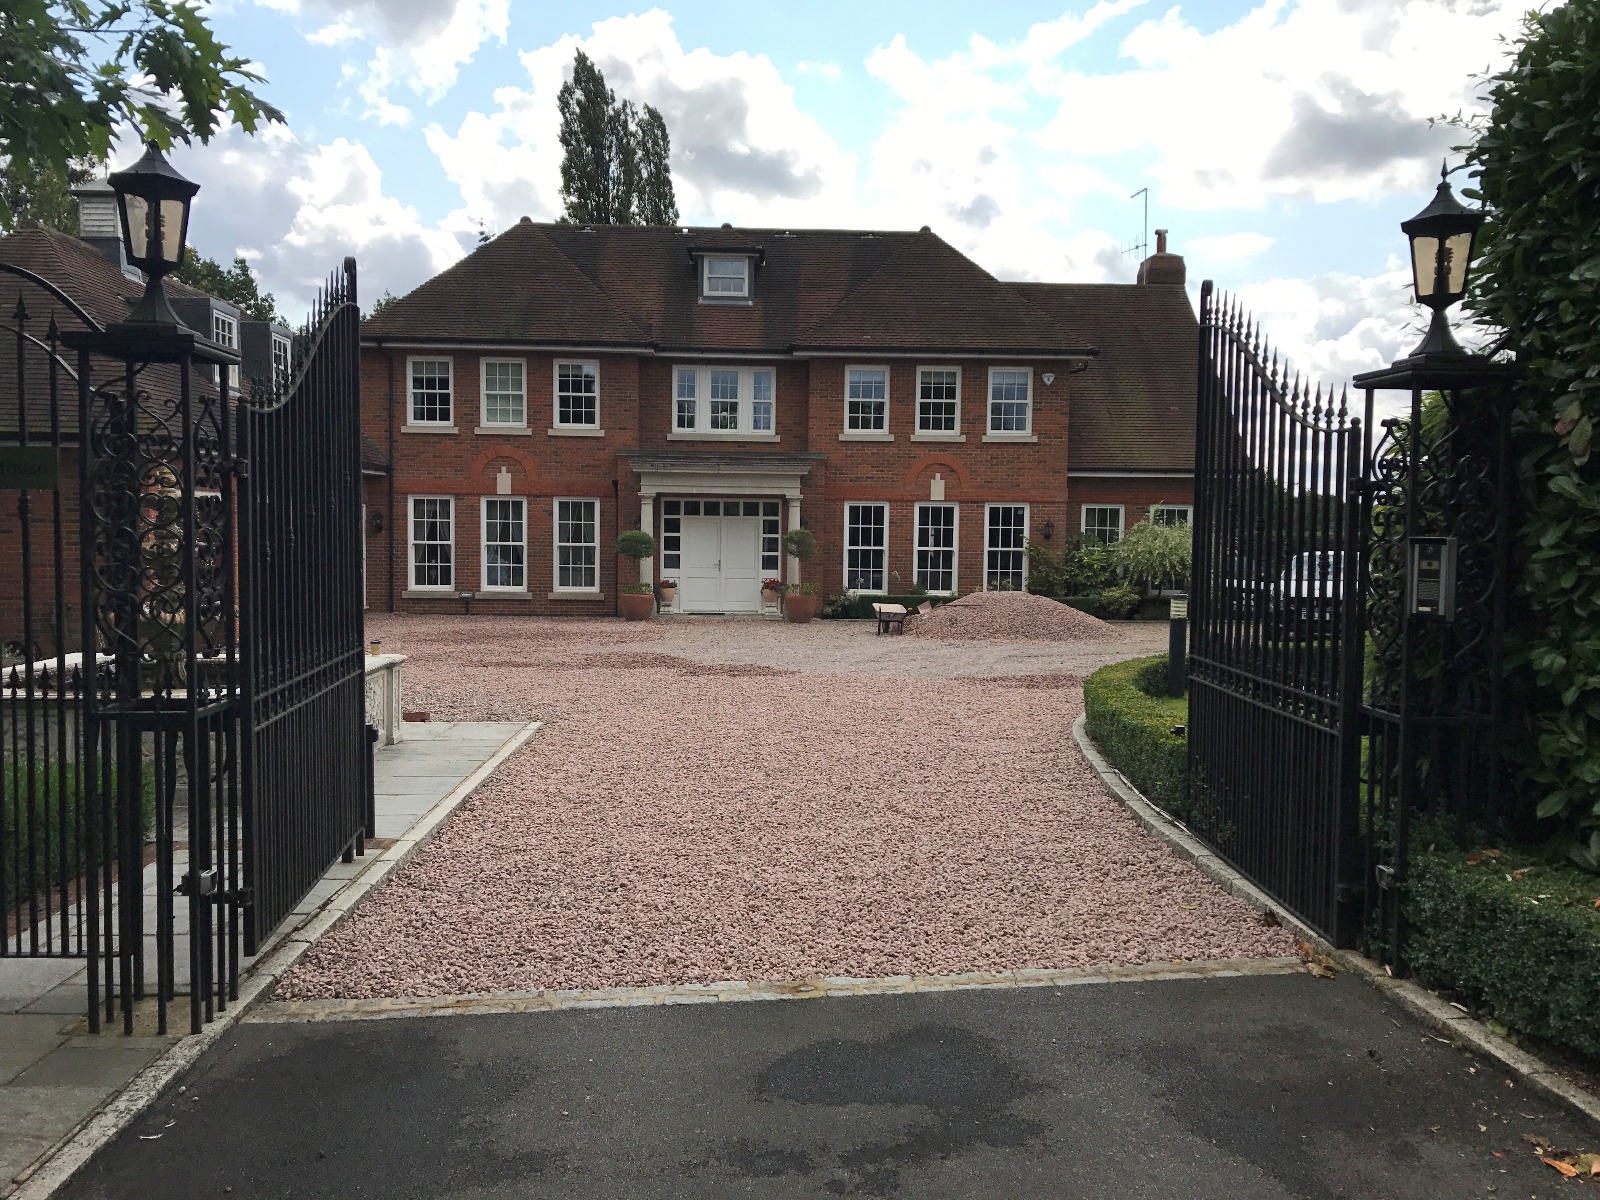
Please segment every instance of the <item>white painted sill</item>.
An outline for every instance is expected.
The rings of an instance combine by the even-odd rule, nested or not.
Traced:
[[[924,442],[963,443],[967,441],[966,435],[958,433],[937,433],[915,432],[910,435],[910,440]]]
[[[600,438],[605,436],[605,431],[602,429],[586,427],[570,427],[552,426],[547,429],[547,434],[551,436]]]
[[[547,594],[547,600],[554,601],[604,601],[606,597],[602,591],[553,591]]]
[[[982,438],[983,443],[999,443],[1030,444],[1037,443],[1038,439],[1036,435],[1008,433],[1009,434],[985,434]]]
[[[526,426],[504,425],[480,425],[474,429],[474,434],[488,436],[512,436],[519,437],[532,435],[532,430]]]
[[[499,588],[481,588],[475,595],[474,599],[494,599],[527,600],[531,598],[531,593],[525,589]]]
[[[407,424],[400,427],[400,432],[410,434],[457,434],[460,430],[454,425],[422,424]]]
[[[892,442],[896,438],[892,433],[871,431],[847,431],[839,434],[839,441],[844,442]]]
[[[776,434],[714,433],[697,433],[668,432],[667,441],[706,442],[748,442],[775,443],[781,441],[781,436]]]
[[[459,589],[451,588],[419,589],[409,589],[401,592],[401,599],[438,599],[459,600]]]

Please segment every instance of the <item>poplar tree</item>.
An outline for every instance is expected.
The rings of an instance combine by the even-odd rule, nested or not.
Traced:
[[[630,100],[619,101],[592,60],[579,50],[575,57],[572,78],[562,85],[557,98],[561,120],[560,141],[562,146],[561,185],[565,221],[583,224],[673,224],[679,219],[669,167],[670,141],[663,117],[652,105],[640,109]]]

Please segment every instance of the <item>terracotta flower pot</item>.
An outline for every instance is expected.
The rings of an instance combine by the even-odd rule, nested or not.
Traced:
[[[667,587],[663,586],[661,590],[662,607],[670,607],[675,601],[678,589],[675,587]]]
[[[619,598],[622,615],[627,621],[640,621],[649,619],[654,611],[655,599],[652,594],[622,593]]]
[[[763,604],[775,603],[779,597],[779,593],[771,589],[761,589],[760,596]]]
[[[820,602],[819,596],[813,595],[792,594],[785,597],[783,608],[786,619],[793,623],[809,623],[817,612]]]

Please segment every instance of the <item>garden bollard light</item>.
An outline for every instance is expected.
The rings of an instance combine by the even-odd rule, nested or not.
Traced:
[[[1169,645],[1168,688],[1169,696],[1176,698],[1183,696],[1185,690],[1186,670],[1186,635],[1188,595],[1179,593],[1171,598],[1169,616]]]

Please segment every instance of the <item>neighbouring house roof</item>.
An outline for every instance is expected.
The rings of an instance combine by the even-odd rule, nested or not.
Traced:
[[[63,291],[103,327],[123,320],[144,291],[144,281],[130,278],[90,245],[73,236],[35,224],[0,238],[0,260],[39,275]],[[27,316],[22,328],[43,343],[53,317],[61,334],[87,329],[88,325],[57,297],[22,276],[0,271],[0,321],[11,334],[0,372],[0,432],[14,432],[18,425],[15,360],[15,328],[20,306]],[[51,429],[50,360],[43,346],[30,343],[24,357],[24,387],[30,436],[48,437]],[[62,348],[57,366],[56,388],[62,432],[77,432],[76,353]],[[176,368],[157,365],[146,369],[141,384],[154,396],[167,399],[178,395]],[[164,283],[170,296],[208,298],[207,294],[171,278]],[[202,376],[195,386],[209,387]]]
[[[1198,321],[1184,287],[1159,284],[1065,284],[1021,283],[1010,285],[1063,324],[1080,330],[1101,353],[1085,370],[1071,377],[1067,470],[1160,471],[1193,470],[1194,461],[1198,339]]]
[[[928,352],[1090,356],[1094,351],[1086,338],[926,230],[905,232],[553,225],[524,220],[364,323],[365,338],[443,342],[509,342],[686,351],[853,353]],[[718,250],[758,254],[750,303],[701,303],[694,256]]]
[[[361,467],[363,473],[388,474],[391,464],[386,454],[376,440],[364,433],[360,435]]]

